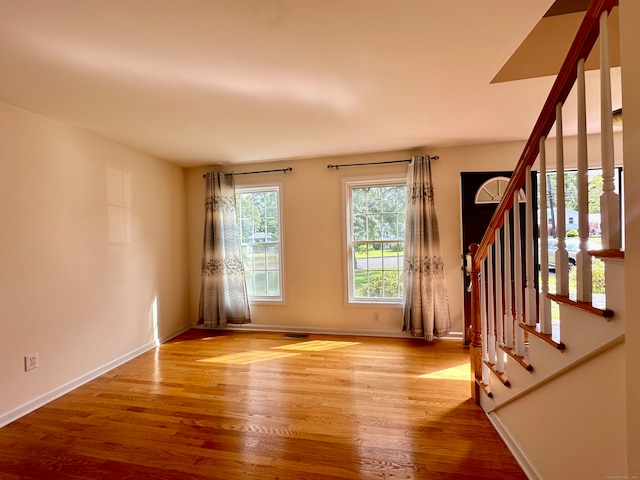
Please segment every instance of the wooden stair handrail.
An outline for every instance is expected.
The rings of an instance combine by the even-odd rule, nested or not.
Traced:
[[[490,246],[493,242],[495,237],[495,231],[502,226],[505,212],[510,210],[513,205],[514,194],[523,187],[526,177],[526,170],[535,163],[539,153],[539,139],[547,136],[555,121],[556,104],[565,102],[577,78],[577,71],[576,67],[580,59],[586,58],[591,51],[599,35],[599,20],[603,12],[610,13],[613,7],[618,4],[618,0],[592,0],[566,57],[530,136],[526,144],[505,191],[502,200],[496,209],[479,247],[474,256],[475,267],[479,270],[480,264],[486,257]]]

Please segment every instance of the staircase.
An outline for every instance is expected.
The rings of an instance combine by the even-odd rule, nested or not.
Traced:
[[[483,408],[530,478],[552,479],[581,478],[605,478],[623,474],[627,465],[625,387],[625,309],[624,286],[625,270],[620,217],[620,200],[614,188],[614,153],[608,37],[609,14],[617,4],[617,0],[592,0],[586,15],[481,243],[471,245],[467,260],[467,270],[471,278],[472,320],[471,331],[472,398]],[[557,175],[557,188],[552,193],[557,202],[557,250],[555,254],[555,291],[549,291],[548,222],[547,148],[552,144],[555,152],[555,170],[563,173],[565,145],[562,120],[565,101],[572,91],[577,97],[578,218],[580,245],[575,265],[576,286],[569,285],[569,260],[566,248],[564,175]],[[602,250],[587,250],[589,236],[587,171],[590,163],[586,127],[585,61],[599,37],[601,129],[599,139],[603,187],[600,199],[602,222]],[[593,257],[605,262],[605,301],[594,301],[592,275]],[[532,198],[531,173],[534,164],[539,175],[540,198]],[[546,139],[554,124],[556,136],[553,141]],[[539,238],[540,259],[536,262],[536,242]],[[552,303],[557,305],[557,315],[552,319]],[[520,228],[524,198],[524,228]]]

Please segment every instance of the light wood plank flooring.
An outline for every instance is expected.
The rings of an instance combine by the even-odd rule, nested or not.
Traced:
[[[517,479],[526,478],[480,408],[470,401],[468,352],[458,341],[442,340],[430,343],[418,340],[316,335],[305,338],[287,338],[278,333],[191,330],[35,411],[0,430],[0,478],[5,479],[305,479]]]

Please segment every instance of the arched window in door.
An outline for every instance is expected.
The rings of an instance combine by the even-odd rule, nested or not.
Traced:
[[[475,199],[475,204],[496,204],[500,202],[506,189],[510,178],[502,176],[497,176],[486,181],[480,186],[476,192]],[[525,202],[526,198],[522,189],[519,190],[519,203]]]

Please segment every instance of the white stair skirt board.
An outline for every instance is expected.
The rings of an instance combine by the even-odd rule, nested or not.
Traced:
[[[22,405],[4,414],[0,415],[0,428],[24,416],[86,383],[148,351],[157,346],[155,339],[139,347],[134,350],[115,359],[65,384],[29,401]],[[192,328],[188,326],[159,339],[159,345]]]
[[[522,469],[530,480],[542,480],[542,478],[536,470],[524,452],[519,445],[511,435],[495,412],[485,414],[488,418]]]

